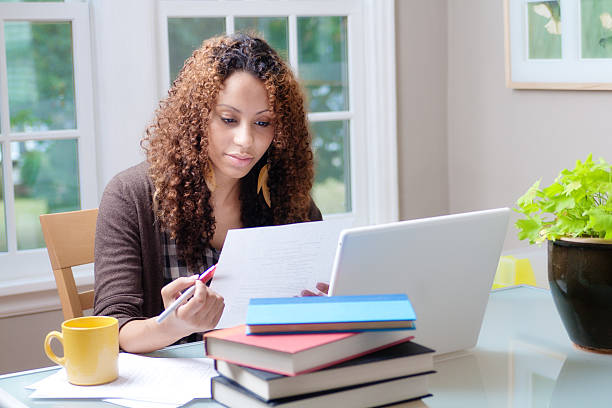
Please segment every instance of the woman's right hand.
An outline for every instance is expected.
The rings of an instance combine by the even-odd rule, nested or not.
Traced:
[[[213,329],[217,324],[222,314],[224,307],[224,300],[222,296],[212,290],[202,282],[197,279],[198,274],[191,277],[181,277],[171,282],[162,288],[161,293],[165,309],[169,307],[181,294],[185,290],[194,285],[194,280],[196,288],[194,296],[177,308],[167,319],[177,330],[181,330],[185,336],[195,332],[202,332]]]

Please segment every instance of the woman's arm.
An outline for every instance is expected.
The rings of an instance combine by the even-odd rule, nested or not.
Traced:
[[[151,265],[146,259],[148,251],[143,246],[143,241],[157,239],[154,228],[146,229],[148,223],[153,224],[153,213],[143,215],[147,198],[146,189],[141,184],[147,181],[138,178],[133,168],[112,179],[106,187],[100,203],[96,228],[94,263],[95,282],[94,287],[94,314],[117,317],[120,329],[127,321],[153,316],[155,311],[161,308],[161,298],[153,302],[150,296],[159,294],[162,286],[161,279],[161,272],[152,270]]]
[[[160,235],[152,211],[150,186],[144,167],[138,166],[116,176],[106,187],[99,208],[95,247],[95,289],[94,314],[112,316],[118,318],[120,328],[119,341],[122,349],[132,352],[149,352],[171,344],[190,333],[205,331],[214,328],[220,318],[224,306],[223,298],[198,281],[194,297],[176,310],[170,317],[159,325],[155,319],[161,310],[177,298],[182,290],[193,285],[196,278],[180,278],[163,287]]]
[[[196,289],[193,297],[174,311],[171,315],[159,324],[154,317],[144,320],[131,320],[122,327],[119,334],[120,347],[127,352],[138,353],[150,352],[166,346],[194,332],[200,332],[213,329],[219,321],[224,308],[223,298],[197,279],[197,275],[190,277],[179,278],[165,286],[162,290],[165,308],[169,306],[183,291],[195,283]]]

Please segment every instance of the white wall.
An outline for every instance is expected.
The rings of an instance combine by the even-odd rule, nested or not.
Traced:
[[[448,213],[449,205],[448,191],[447,142],[447,31],[446,23],[447,11],[447,0],[409,1],[396,0],[396,46],[398,101],[398,150],[400,205],[400,219],[404,220],[444,214]]]
[[[576,159],[585,159],[591,151],[596,158],[601,157],[612,161],[612,123],[609,119],[612,102],[612,91],[543,91],[506,89],[504,79],[504,55],[503,2],[487,0],[448,0],[448,160],[450,212],[456,212],[512,205],[540,177],[543,183],[551,183],[561,169],[573,167]],[[514,223],[518,216],[514,215],[506,239],[505,250],[526,247],[527,243],[517,241]]]
[[[12,372],[56,365],[45,354],[43,348],[43,342],[47,333],[53,330],[61,331],[61,324],[63,317],[61,310],[4,318],[0,319],[0,375]],[[54,341],[53,347],[59,355],[63,355],[60,347],[56,349]]]

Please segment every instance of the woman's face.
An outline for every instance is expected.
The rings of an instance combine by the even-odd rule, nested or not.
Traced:
[[[266,152],[274,136],[274,115],[268,101],[268,94],[262,81],[249,73],[240,71],[232,74],[226,79],[219,93],[216,106],[213,110],[209,124],[208,143],[208,154],[213,166],[217,185],[233,182],[245,176]]]

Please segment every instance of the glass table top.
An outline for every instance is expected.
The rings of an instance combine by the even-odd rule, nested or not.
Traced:
[[[548,290],[528,287],[521,287],[496,291],[491,294],[477,346],[469,351],[453,355],[437,357],[436,365],[437,372],[429,386],[434,397],[427,400],[428,407],[514,407],[518,408],[607,407],[612,407],[612,356],[586,352],[575,348],[566,333]]]
[[[429,408],[450,407],[519,407],[523,408],[612,407],[612,356],[590,353],[574,348],[564,329],[547,290],[529,287],[517,287],[492,292],[489,300],[477,346],[469,350],[435,357],[435,368],[438,373],[431,375],[429,388],[433,396],[424,400]],[[34,400],[27,398],[31,391],[23,388],[55,372],[56,367],[0,376],[0,391],[28,406],[37,407],[117,406],[97,400]],[[203,357],[203,343],[192,344],[170,347],[151,354],[158,357]],[[188,407],[221,406],[210,400],[195,400],[184,406]]]

